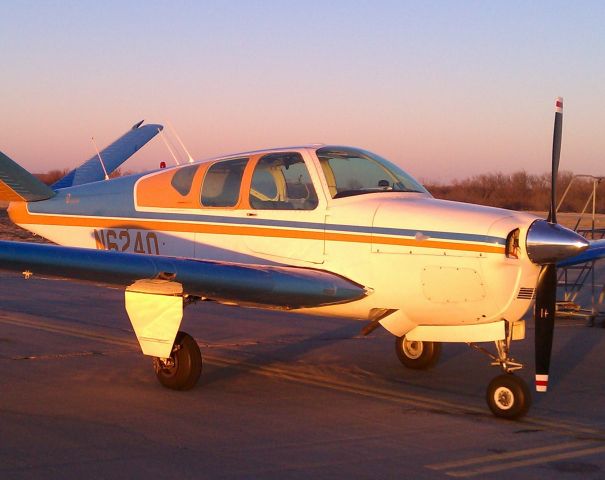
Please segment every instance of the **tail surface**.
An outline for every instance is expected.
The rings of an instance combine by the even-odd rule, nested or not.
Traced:
[[[0,151],[0,200],[9,201],[38,201],[47,199],[53,197],[56,193],[50,188]]]
[[[64,177],[52,185],[53,190],[104,180],[105,176],[110,174],[118,168],[129,158],[148,142],[163,129],[163,125],[153,124],[141,125],[143,121],[136,124],[125,134],[81,165],[70,172]]]

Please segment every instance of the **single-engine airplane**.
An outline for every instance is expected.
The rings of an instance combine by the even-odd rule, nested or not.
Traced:
[[[517,418],[527,413],[532,399],[525,381],[512,373],[523,366],[510,356],[511,341],[525,338],[524,315],[535,298],[536,342],[536,389],[546,391],[554,324],[556,287],[556,262],[581,256],[583,261],[605,255],[602,244],[591,245],[583,237],[557,224],[554,203],[562,124],[562,98],[556,104],[550,213],[547,221],[527,213],[434,199],[423,186],[398,167],[375,154],[356,148],[317,144],[246,152],[110,180],[107,176],[162,129],[161,125],[136,125],[122,137],[49,188],[6,156],[0,153],[0,199],[10,200],[9,215],[14,223],[58,244],[48,245],[0,241],[0,269],[23,272],[24,276],[54,276],[124,287],[125,306],[143,353],[153,357],[154,370],[161,384],[177,391],[194,387],[203,367],[199,347],[191,336],[179,330],[185,305],[198,300],[210,300],[244,306],[284,309],[368,321],[363,330],[366,335],[380,325],[396,336],[396,353],[405,367],[423,369],[437,363],[441,342],[465,342],[487,353],[502,372],[489,383],[486,398],[491,411],[498,417]],[[496,355],[475,345],[480,342],[495,342]]]

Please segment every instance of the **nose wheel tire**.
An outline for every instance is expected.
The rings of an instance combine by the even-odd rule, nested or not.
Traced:
[[[193,388],[197,382],[200,376],[202,368],[202,359],[199,347],[195,341],[189,334],[179,331],[176,337],[175,342],[170,357],[166,359],[162,359],[157,357],[153,358],[154,369],[159,382],[165,387],[176,390],[187,390]]]
[[[405,336],[396,338],[395,346],[397,355],[402,364],[408,368],[415,369],[426,369],[435,365],[439,358],[441,350],[441,343],[438,342],[407,340]]]
[[[512,374],[503,374],[494,378],[490,383],[487,389],[486,398],[489,407],[493,414],[498,417],[508,419],[516,419],[525,415],[531,406],[531,395],[528,386],[524,380]]]

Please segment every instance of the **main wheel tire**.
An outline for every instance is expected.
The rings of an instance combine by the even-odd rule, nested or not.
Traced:
[[[489,407],[493,414],[498,417],[508,419],[518,419],[525,415],[528,411],[531,405],[531,393],[525,381],[517,376],[510,374],[503,374],[494,378],[490,383],[487,389],[486,398]]]
[[[402,364],[411,369],[426,369],[435,365],[439,358],[441,350],[441,342],[417,341],[408,341],[404,336],[396,338],[395,346],[397,355]]]
[[[187,390],[193,388],[197,382],[200,376],[202,368],[202,359],[199,347],[195,341],[189,334],[179,331],[176,337],[169,363],[165,363],[160,359],[154,356],[154,369],[157,377],[161,384],[168,388],[176,390]]]

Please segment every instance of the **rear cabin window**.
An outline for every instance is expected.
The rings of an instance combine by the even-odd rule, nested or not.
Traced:
[[[255,209],[276,210],[314,210],[318,204],[318,199],[307,168],[301,155],[295,152],[274,153],[263,156],[256,165],[252,179],[249,200],[251,207]]]
[[[248,161],[247,158],[222,161],[214,164],[209,168],[204,177],[201,194],[201,205],[209,207],[233,207],[237,205],[239,198],[243,173]]]
[[[177,192],[183,196],[186,196],[190,193],[194,177],[200,165],[193,165],[180,168],[175,172],[172,178],[171,185]]]

